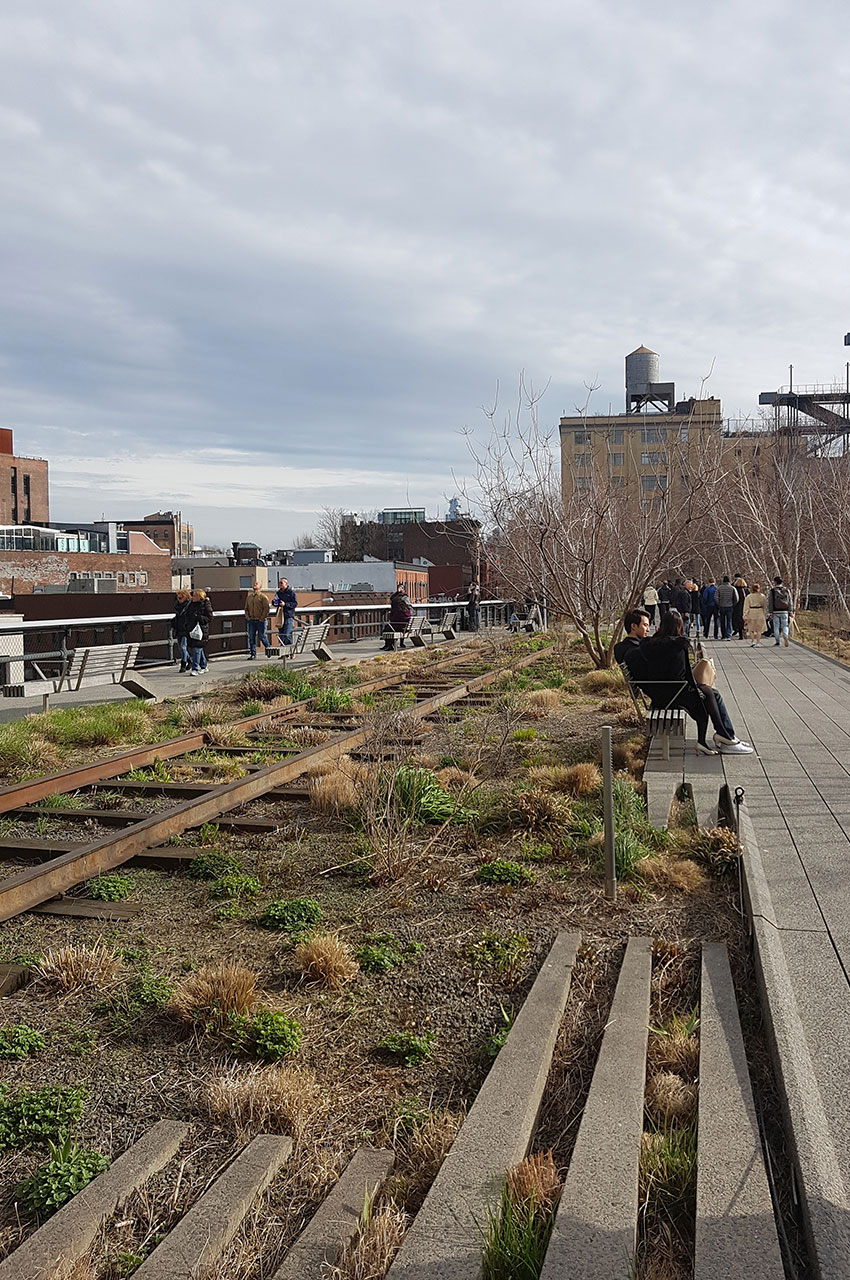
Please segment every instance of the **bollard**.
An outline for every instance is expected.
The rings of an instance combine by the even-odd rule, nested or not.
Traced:
[[[617,893],[613,792],[612,727],[604,726],[602,730],[603,811],[604,825],[605,897],[612,901],[616,901]]]

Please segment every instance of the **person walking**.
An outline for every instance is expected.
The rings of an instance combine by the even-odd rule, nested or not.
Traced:
[[[691,581],[688,585],[691,600],[690,615],[695,625],[695,634],[698,640],[700,636],[701,622],[701,610],[700,599],[701,593],[699,584],[695,581]]]
[[[772,616],[773,635],[776,648],[780,645],[780,633],[786,648],[789,644],[789,622],[794,616],[792,596],[790,590],[783,582],[781,576],[775,576],[774,584],[769,593],[769,611]]]
[[[479,629],[480,604],[481,594],[480,587],[477,580],[473,579],[468,588],[466,594],[467,608],[467,627],[470,631],[477,632]]]
[[[401,650],[404,646],[403,634],[412,616],[412,605],[403,589],[399,587],[391,595],[389,601],[390,608],[389,617],[389,626],[393,632],[399,635],[398,645]],[[395,642],[391,633],[385,633],[384,649],[393,650],[395,646]]]
[[[716,588],[715,599],[720,621],[721,636],[724,641],[730,641],[732,632],[732,615],[737,599],[737,592],[731,583],[728,575],[724,575],[721,584]]]
[[[286,578],[281,578],[273,602],[273,607],[276,612],[276,622],[279,642],[282,646],[291,647],[294,616],[297,605],[297,596]]]
[[[750,639],[751,647],[760,645],[761,637],[766,625],[767,598],[761,591],[760,582],[753,581],[750,591],[745,599],[743,609],[745,621]]]
[[[659,624],[668,610],[671,606],[671,587],[669,581],[665,580],[658,589],[659,607]]]
[[[205,645],[209,642],[210,625],[213,615],[212,608],[204,590],[199,589],[194,591],[187,612],[186,620],[189,627],[188,638],[191,654],[191,668],[188,674],[195,677],[208,666]]]
[[[747,583],[740,574],[736,574],[732,583],[739,596],[733,609],[732,620],[732,628],[739,640],[743,640],[745,629],[744,605],[748,592]]]
[[[270,607],[268,597],[261,589],[259,581],[255,581],[246,598],[245,609],[245,615],[247,622],[247,636],[249,651],[249,660],[256,659],[258,642],[263,648],[268,654],[268,641],[266,635],[266,628],[270,611]]]
[[[717,587],[713,576],[702,590],[701,601],[701,608],[703,628],[703,638],[707,640],[709,636],[709,628],[713,621],[713,637],[716,641],[719,637],[719,613],[716,600]]]
[[[182,675],[189,670],[191,665],[188,648],[188,634],[190,627],[186,621],[187,613],[191,600],[191,591],[184,589],[179,589],[176,593],[176,604],[175,613],[171,625],[171,631],[178,643],[180,658],[180,666],[179,671]]]
[[[656,609],[659,603],[658,590],[652,585],[648,585],[644,591],[643,596],[643,605],[648,614],[651,626],[655,624]]]
[[[686,589],[681,580],[677,578],[671,591],[670,607],[677,610],[682,616],[686,636],[690,631],[690,591]]]

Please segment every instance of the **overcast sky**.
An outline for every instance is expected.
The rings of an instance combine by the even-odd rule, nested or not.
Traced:
[[[520,370],[550,388],[542,405],[547,424],[585,401],[584,382],[599,382],[592,407],[623,409],[623,356],[642,342],[661,354],[661,379],[675,381],[678,395],[714,394],[731,417],[755,412],[759,392],[787,383],[789,362],[799,382],[843,381],[848,300],[848,66],[838,0],[668,3],[459,0],[448,2],[224,0],[7,0],[0,17],[0,243],[5,261],[0,289],[0,424],[14,428],[17,452],[50,458],[52,515],[58,519],[131,518],[163,506],[181,508],[202,542],[252,538],[269,548],[288,545],[324,504],[351,509],[416,504],[441,513],[468,461],[463,427],[479,428],[498,381],[510,402]]]

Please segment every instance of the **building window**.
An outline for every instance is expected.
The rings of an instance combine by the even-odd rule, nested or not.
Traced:
[[[592,458],[591,454],[584,453],[574,455],[573,462],[575,467],[580,468],[586,468],[591,464]]]
[[[623,444],[624,440],[624,432],[622,428],[616,428],[611,434],[612,444]]]
[[[641,443],[661,443],[666,442],[666,428],[649,427],[641,429]]]
[[[613,452],[609,456],[610,465],[615,467],[624,466],[624,452]]]
[[[667,457],[666,452],[651,451],[641,453],[641,464],[655,466],[662,465],[666,465],[667,461]]]
[[[591,477],[585,476],[580,476],[575,478],[574,484],[576,489],[581,490],[586,490],[591,488],[592,482]]]
[[[663,475],[645,475],[641,477],[641,485],[643,490],[648,492],[657,489],[662,490],[666,490],[667,484],[667,477]]]
[[[683,443],[687,443],[688,439],[688,427],[683,427],[680,432],[680,438]]]
[[[585,431],[574,431],[574,445],[585,445],[590,443],[590,433]]]
[[[610,477],[610,482],[613,487],[622,487],[625,482],[623,475],[615,475]]]

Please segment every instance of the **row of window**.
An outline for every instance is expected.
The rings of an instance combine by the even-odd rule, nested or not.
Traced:
[[[640,440],[642,444],[652,444],[665,443],[668,438],[668,431],[671,438],[677,435],[681,442],[685,443],[688,439],[688,427],[683,427],[677,431],[675,428],[657,427],[645,427],[640,429]],[[624,444],[624,428],[615,428],[610,430],[604,430],[605,440],[611,444]],[[585,430],[575,430],[574,435],[574,444],[578,446],[592,444],[593,433]]]
[[[69,579],[86,580],[116,580],[120,585],[135,586],[145,586],[148,582],[148,575],[146,571],[73,571],[68,574]]]
[[[664,475],[643,475],[641,479],[641,487],[644,492],[649,492],[657,490],[666,490],[668,486],[668,477]],[[577,490],[590,490],[593,486],[593,481],[591,477],[585,476],[579,476],[575,478],[574,485]],[[608,483],[613,487],[624,487],[624,477],[617,475],[609,477]],[[687,482],[685,477],[681,477],[681,482],[684,486]]]
[[[667,453],[663,451],[649,451],[641,453],[641,465],[650,466],[667,466]],[[591,466],[593,461],[593,454],[584,453],[574,455],[573,462],[574,467],[578,469],[585,469]],[[608,462],[610,467],[620,467],[624,465],[625,457],[624,452],[610,452],[608,456]]]

